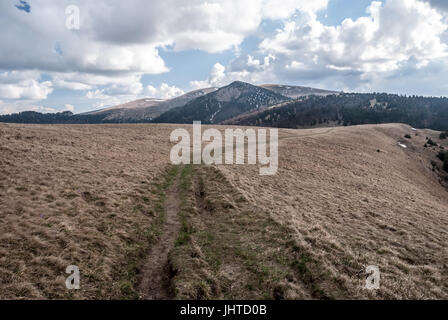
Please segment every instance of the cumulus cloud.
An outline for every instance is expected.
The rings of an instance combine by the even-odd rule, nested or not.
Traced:
[[[153,1],[149,7],[146,0],[133,0],[131,4],[118,0],[109,0],[107,1],[98,1],[88,7],[90,12],[87,22],[92,32],[97,39],[111,43],[141,43],[168,44],[173,45],[176,50],[193,49],[204,50],[210,52],[217,52],[231,48],[241,43],[245,36],[255,32],[263,19],[282,19],[287,18],[294,14],[296,10],[316,11],[326,7],[329,0],[317,0],[313,1],[301,0],[213,0],[209,1],[197,0],[175,0]]]
[[[218,87],[222,85],[226,80],[227,76],[225,70],[226,72],[226,67],[219,63],[216,63],[213,67],[207,80],[203,80],[193,81],[190,82],[190,87],[193,89],[199,89],[209,87]]]
[[[75,108],[74,106],[70,104],[66,104],[65,107],[66,111],[74,112]]]
[[[147,95],[153,98],[168,99],[170,99],[181,95],[185,93],[183,90],[174,86],[171,86],[165,83],[163,83],[158,87],[160,88],[156,88],[150,85],[147,86],[146,91]]]
[[[68,89],[76,91],[91,90],[92,88],[92,86],[84,83],[78,82],[73,82],[60,79],[56,79],[53,83],[55,87]]]
[[[22,99],[41,100],[46,99],[49,94],[53,91],[52,84],[50,81],[46,81],[38,82],[39,74],[34,71],[27,71],[23,72],[14,71],[10,72],[6,72],[0,73],[0,98],[5,99]]]
[[[246,80],[256,83],[277,81],[278,82],[292,82],[304,84],[314,84],[329,88],[370,90],[373,84],[378,84],[383,79],[389,78],[406,70],[407,73],[421,69],[440,61],[448,62],[448,47],[445,39],[448,28],[448,23],[440,12],[431,7],[428,3],[416,0],[387,0],[383,3],[374,0],[367,10],[367,16],[355,20],[346,19],[338,26],[327,26],[320,22],[312,10],[303,10],[292,18],[285,22],[284,27],[271,36],[264,39],[259,46],[261,53],[259,57],[245,56],[238,57],[216,76],[216,70],[213,70],[208,80],[201,82],[192,82],[192,87],[217,82],[229,82],[233,80]]]
[[[90,109],[93,110],[100,108],[108,107],[122,104],[131,101],[138,99],[140,96],[126,94],[120,95],[109,95],[105,89],[96,89],[87,92],[85,96],[88,100],[93,100]]]
[[[89,14],[96,14],[91,9],[97,5],[89,1],[79,1],[81,24],[81,30],[67,30],[65,8],[71,3],[67,1],[55,1],[44,0],[34,7],[32,13],[25,15],[13,7],[9,1],[1,1],[0,6],[0,29],[9,31],[0,33],[0,40],[2,44],[0,51],[0,69],[16,70],[33,69],[44,71],[66,72],[75,70],[79,72],[96,73],[118,73],[135,72],[160,73],[167,70],[163,61],[158,54],[157,44],[144,42],[122,45],[96,40],[98,32],[89,22],[99,17],[90,17]],[[122,17],[118,14],[110,19],[118,22]]]
[[[255,84],[262,84],[280,82],[284,80],[279,78],[280,75],[276,73],[274,62],[276,61],[276,56],[269,54],[258,59],[251,55],[242,55],[233,60],[227,67],[217,62],[213,67],[208,78],[206,80],[194,81],[189,82],[192,89],[198,89],[208,87],[218,87],[226,85],[236,80],[243,81]]]
[[[51,86],[51,82],[47,81],[40,83],[34,80],[28,80],[15,84],[0,84],[0,97],[7,99],[26,99],[39,100],[46,99],[47,97],[53,90]]]
[[[13,70],[32,69],[60,72],[73,71],[91,73],[126,73],[135,72],[156,74],[168,71],[158,52],[161,47],[172,46],[177,50],[193,49],[217,52],[239,45],[247,35],[255,32],[264,18],[287,18],[297,10],[317,10],[326,6],[327,0],[310,1],[251,0],[214,0],[210,1],[194,0],[189,1],[177,0],[152,1],[150,6],[146,0],[123,1],[119,0],[103,0],[95,1],[81,0],[76,3],[80,10],[80,30],[67,30],[65,8],[73,2],[66,0],[56,1],[44,0],[34,7],[31,14],[23,15],[7,1],[0,2],[0,28],[9,32],[0,33],[0,68]]]
[[[412,59],[415,63],[416,68],[424,66],[434,59],[447,57],[447,45],[441,41],[441,37],[446,31],[448,26],[441,15],[427,4],[416,0],[387,0],[384,5],[380,2],[374,1],[368,9],[369,16],[360,18],[356,20],[346,19],[338,27],[326,26],[319,22],[314,14],[302,14],[300,20],[288,22],[283,29],[273,37],[264,40],[260,46],[264,51],[280,55],[289,67],[285,72],[299,72],[324,68],[337,71],[349,71],[359,72],[363,74],[387,72],[399,69],[402,64]]]
[[[9,102],[0,100],[0,114],[8,114],[26,111],[33,111],[45,113],[53,113],[57,110],[53,108],[35,104],[31,101],[17,101]]]

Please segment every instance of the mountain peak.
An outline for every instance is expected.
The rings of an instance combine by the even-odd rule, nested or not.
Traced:
[[[276,93],[270,90],[240,81],[234,81],[228,85],[210,93],[193,100],[181,108],[174,109],[167,112],[154,120],[154,122],[189,123],[196,120],[200,120],[204,123],[217,123],[233,117],[245,112],[277,104],[289,100],[289,98]]]
[[[239,87],[243,86],[250,87],[255,87],[255,86],[251,84],[246,82],[240,81],[236,80],[238,81],[234,81],[227,86],[225,87]]]

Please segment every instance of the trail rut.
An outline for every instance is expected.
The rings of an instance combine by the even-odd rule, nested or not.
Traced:
[[[161,230],[161,236],[157,243],[152,246],[142,269],[142,274],[139,289],[139,298],[145,300],[166,300],[173,299],[174,295],[171,284],[171,271],[168,262],[168,256],[170,251],[173,247],[180,228],[180,223],[178,215],[180,206],[179,183],[179,176],[177,176],[173,183],[167,190],[165,202],[165,220]]]

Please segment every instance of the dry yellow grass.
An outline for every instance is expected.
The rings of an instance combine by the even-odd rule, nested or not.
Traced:
[[[437,151],[424,147],[426,135],[436,133],[420,130],[417,137],[408,125],[389,125],[293,130],[280,130],[279,169],[276,176],[259,176],[257,166],[218,166],[214,168],[196,168],[191,174],[191,185],[185,187],[183,219],[198,230],[187,240],[177,244],[171,255],[172,263],[180,269],[172,283],[186,285],[193,278],[204,287],[198,294],[177,291],[178,297],[195,298],[229,297],[234,298],[374,298],[423,299],[448,297],[448,231],[448,193],[439,182],[440,174],[431,170]],[[175,125],[118,125],[84,126],[10,125],[0,124],[0,298],[133,298],[136,267],[143,261],[151,240],[159,194],[154,185],[160,182],[169,163],[169,136]],[[79,265],[82,275],[80,291],[68,291],[65,287],[65,267],[72,264]],[[378,265],[381,272],[381,290],[375,291],[364,290],[366,265]],[[203,200],[193,197],[201,180],[204,184]],[[189,257],[181,254],[182,245],[188,246]],[[407,150],[397,146],[398,140],[408,145]],[[405,139],[404,134],[412,134],[412,140]],[[210,265],[215,260],[223,264]]]
[[[6,299],[25,298],[116,298],[132,296],[131,284],[134,265],[139,261],[148,243],[147,231],[154,218],[153,206],[155,195],[152,189],[167,163],[170,128],[165,126],[70,126],[10,125],[0,124],[0,298]],[[81,290],[69,292],[65,287],[65,268],[69,265],[78,265],[81,272]]]
[[[409,126],[392,124],[303,130],[281,130],[279,152],[279,170],[276,176],[264,177],[257,175],[257,168],[232,166],[219,167],[230,182],[256,207],[271,214],[278,223],[294,228],[296,241],[318,259],[323,270],[349,290],[351,297],[367,298],[427,299],[448,297],[448,193],[439,182],[438,173],[432,171],[431,160],[435,159],[437,149],[424,148],[426,130],[416,135]],[[364,268],[368,265],[378,265],[381,272],[381,290],[371,292],[364,289],[366,276]],[[398,140],[407,145],[407,149],[397,146]],[[404,139],[406,133],[412,135],[412,139]]]

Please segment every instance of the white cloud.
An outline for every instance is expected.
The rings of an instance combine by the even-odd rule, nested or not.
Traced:
[[[156,74],[168,71],[158,52],[159,48],[172,44],[176,50],[194,49],[217,52],[229,49],[239,45],[247,35],[255,33],[263,19],[283,19],[292,15],[296,10],[314,11],[326,7],[327,0],[306,1],[288,0],[212,0],[205,2],[201,0],[169,0],[151,1],[150,5],[144,0],[123,1],[119,0],[77,1],[80,11],[80,30],[67,30],[65,8],[74,1],[67,0],[55,1],[44,0],[32,6],[32,14],[23,14],[7,1],[0,2],[0,29],[9,31],[0,34],[1,47],[0,52],[0,68],[13,70],[26,69],[37,69],[49,72],[65,72],[74,71],[88,73],[141,73]]]
[[[74,90],[81,90],[83,91],[90,90],[87,94],[90,99],[94,99],[94,96],[99,96],[98,92],[109,97],[115,95],[132,95],[136,96],[141,94],[143,91],[143,86],[141,82],[142,74],[112,75],[100,75],[75,72],[69,73],[52,73],[54,85],[67,88]]]
[[[189,86],[193,89],[198,89],[208,87],[220,87],[228,84],[236,80],[248,82],[255,84],[259,84],[276,82],[278,80],[275,73],[273,73],[272,64],[276,59],[274,55],[267,55],[262,60],[256,59],[250,55],[241,56],[236,59],[227,67],[224,66],[219,63],[214,64],[209,76],[206,80],[198,81],[191,81]]]
[[[75,108],[73,105],[67,104],[66,103],[65,108],[66,110],[72,112],[74,112]]]
[[[39,81],[39,73],[34,71],[25,71],[21,72],[15,71],[6,72],[0,73],[0,98],[5,99],[19,99],[42,100],[47,98],[47,97],[53,90],[51,81]]]
[[[284,23],[284,27],[271,36],[264,39],[259,46],[261,53],[256,57],[249,55],[238,57],[223,70],[213,70],[208,80],[192,82],[192,87],[215,83],[226,83],[236,80],[250,81],[254,83],[277,82],[291,82],[334,89],[370,90],[373,84],[378,85],[382,80],[404,72],[414,72],[442,60],[446,66],[448,59],[447,37],[448,21],[427,3],[416,0],[387,0],[383,3],[373,0],[367,11],[367,16],[354,20],[346,19],[338,26],[326,26],[318,20],[313,10],[304,10]]]
[[[52,113],[56,112],[56,109],[44,106],[34,104],[32,101],[21,101],[7,102],[0,100],[0,114],[8,114],[21,112],[26,111],[33,111],[45,113]]]
[[[77,91],[90,90],[92,89],[92,86],[84,83],[78,82],[73,82],[60,79],[56,79],[58,80],[53,81],[54,86],[60,88],[64,88]]]
[[[356,20],[346,19],[338,27],[326,26],[319,22],[314,14],[304,13],[298,20],[289,22],[273,37],[264,40],[260,46],[265,52],[283,55],[283,61],[308,67],[313,70],[321,68],[329,68],[335,70],[350,70],[365,73],[377,73],[393,71],[399,69],[401,64],[411,59],[415,60],[417,67],[423,66],[433,59],[443,58],[447,56],[447,45],[441,41],[441,37],[448,27],[440,14],[425,3],[415,0],[387,0],[383,6],[381,2],[374,1],[368,9],[370,15]]]
[[[0,29],[9,31],[0,33],[0,40],[2,44],[0,51],[0,68],[12,70],[31,69],[37,69],[43,71],[68,72],[73,70],[89,73],[123,73],[132,72],[161,73],[167,70],[157,51],[158,43],[146,42],[123,44],[106,42],[100,39],[100,25],[95,26],[92,22],[103,17],[115,21],[119,28],[120,20],[127,19],[130,24],[132,17],[123,17],[118,11],[114,17],[107,16],[107,12],[98,12],[97,8],[102,6],[100,2],[78,1],[81,17],[81,29],[77,31],[67,29],[65,25],[66,18],[65,9],[70,1],[60,1],[56,2],[46,0],[32,6],[32,12],[26,15],[19,11],[8,1],[1,1],[0,6]]]
[[[184,91],[174,86],[170,86],[166,83],[162,83],[159,87],[160,88],[156,88],[150,85],[148,85],[146,89],[146,92],[151,98],[169,99],[179,96],[185,93]]]
[[[219,63],[216,63],[213,67],[207,80],[199,81],[191,81],[189,86],[193,89],[199,89],[209,87],[218,87],[224,85],[227,80],[228,76],[226,73],[226,67]]]
[[[105,89],[95,89],[97,90],[88,91],[85,96],[88,100],[93,100],[91,107],[92,110],[96,109],[101,108],[119,105],[121,104],[141,98],[140,96],[128,94],[118,95],[109,95]]]

